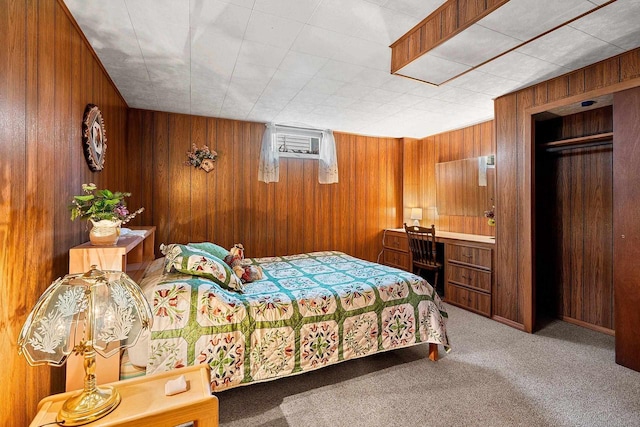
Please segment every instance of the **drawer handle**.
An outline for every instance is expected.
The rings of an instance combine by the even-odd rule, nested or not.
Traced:
[[[470,276],[462,275],[460,276],[464,279],[466,279],[470,281],[472,280],[472,277]]]
[[[473,258],[473,255],[462,254],[463,257],[468,258]]]

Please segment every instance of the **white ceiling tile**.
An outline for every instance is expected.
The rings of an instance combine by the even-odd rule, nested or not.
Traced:
[[[489,74],[477,70],[473,70],[451,81],[447,85],[461,88],[495,97],[503,95],[521,87],[522,83],[517,81]]]
[[[565,26],[517,49],[518,52],[534,57],[571,69],[577,69],[623,52],[622,49],[568,26]],[[572,44],[562,43],[566,40],[572,40]]]
[[[558,66],[552,63],[544,61],[516,51],[513,51],[505,55],[478,68],[479,71],[505,78],[522,82],[527,82],[535,79],[544,78],[550,75],[569,71],[569,70]]]
[[[301,23],[291,20],[260,12],[254,10],[251,14],[244,37],[245,39],[283,48],[289,48],[293,43],[303,26]]]
[[[245,63],[238,61],[233,72],[232,81],[236,79],[245,80],[249,80],[255,83],[265,86],[269,83],[272,77],[277,70],[277,68]]]
[[[383,44],[388,46],[394,42],[426,17],[426,15],[421,18],[412,17],[403,13],[388,9],[384,7],[378,7],[368,3],[366,12],[359,12],[357,18],[353,21],[355,32],[350,34],[361,38]]]
[[[256,0],[255,2],[254,9],[286,18],[294,20],[299,22],[306,23],[314,12],[321,0]]]
[[[402,76],[396,75],[391,75],[391,80],[382,85],[382,88],[388,90],[401,93],[404,93],[412,91],[416,89],[420,89],[424,87],[432,87],[424,82],[422,82]]]
[[[347,36],[341,36],[339,44],[334,49],[331,58],[343,62],[359,65],[370,68],[388,72],[391,59],[391,50],[388,45],[374,42],[355,37]]]
[[[244,101],[250,101],[254,103],[259,99],[265,87],[264,84],[250,80],[240,79],[232,79],[228,87],[226,95],[228,99],[230,96],[235,99],[241,99]]]
[[[451,61],[426,53],[412,62],[398,70],[398,74],[404,75],[419,79],[430,83],[439,84],[471,68],[470,66]]]
[[[317,76],[320,77],[346,82],[354,81],[357,77],[364,69],[364,67],[356,65],[333,60],[328,60],[322,68],[318,71]]]
[[[419,82],[421,85],[415,86],[406,93],[424,98],[429,98],[434,96],[441,89],[437,86]],[[411,81],[413,80],[403,77],[397,76],[395,77],[401,78],[405,80]]]
[[[279,69],[286,72],[291,72],[299,74],[314,75],[321,69],[328,60],[327,58],[290,51],[286,56],[280,65]]]
[[[240,51],[242,40],[214,30],[208,30],[192,40],[191,49],[191,65],[192,71],[196,70],[200,73],[204,73],[208,70],[215,74],[230,77],[234,68],[237,57]]]
[[[342,34],[357,36],[357,30],[354,24],[359,22],[362,10],[366,6],[364,1],[360,0],[323,0],[314,12],[313,16],[309,19],[308,24]]]
[[[342,35],[338,33],[318,27],[309,25],[304,25],[290,49],[293,51],[327,58],[331,58],[337,50],[341,48],[342,42]]]
[[[421,20],[428,16],[445,2],[445,0],[394,0],[384,3],[384,7],[412,16]]]
[[[269,67],[278,68],[278,67],[288,52],[286,49],[268,45],[261,43],[248,40],[243,40],[238,56],[238,62],[260,65]]]
[[[398,98],[400,94],[396,92],[389,91],[382,89],[375,89],[364,97],[362,99],[366,101],[374,101],[379,102],[385,104],[393,101]]]
[[[469,27],[454,37],[448,40],[431,50],[430,54],[455,62],[471,66],[475,66],[508,50],[520,44],[519,40],[475,24]]]
[[[339,81],[321,77],[316,76],[308,82],[304,89],[307,90],[327,95],[331,95],[335,93],[344,85],[344,82]]]
[[[342,86],[337,93],[338,95],[354,99],[361,99],[373,90],[375,89],[369,86],[358,84],[350,83]]]
[[[240,6],[247,9],[251,9],[254,7],[255,1],[256,0],[219,0],[223,3],[232,4],[238,6]],[[212,0],[208,0],[206,1],[210,1]]]
[[[316,106],[320,104],[330,96],[329,94],[325,94],[309,89],[304,88],[296,94],[296,95],[291,101],[292,104],[300,103],[309,104]]]
[[[203,32],[212,31],[219,33],[223,33],[229,38],[233,38],[241,40],[247,27],[251,13],[250,9],[219,1],[199,1],[190,3],[190,21],[192,38],[198,38]]]
[[[393,76],[387,71],[377,70],[366,68],[355,77],[353,81],[359,84],[374,87],[380,87],[386,83],[392,80]]]
[[[606,6],[599,10],[597,14],[590,14],[570,24],[570,26],[626,50],[630,50],[640,46],[640,1],[636,0],[619,0]]]
[[[352,104],[354,100],[352,98],[344,97],[337,95],[333,95],[323,101],[322,104],[325,105],[336,107],[345,108]]]
[[[384,103],[373,101],[366,101],[361,99],[352,103],[352,104],[348,107],[357,111],[372,112],[378,110]]]
[[[311,80],[312,76],[308,74],[302,74],[280,68],[273,76],[268,86],[275,90],[283,90],[287,89],[299,91]]]
[[[403,108],[408,108],[414,106],[425,99],[422,97],[406,93],[399,95],[394,99],[389,102],[390,104],[405,107]]]
[[[594,3],[584,0],[511,0],[480,20],[478,24],[523,41],[526,41],[555,27],[595,7]]]

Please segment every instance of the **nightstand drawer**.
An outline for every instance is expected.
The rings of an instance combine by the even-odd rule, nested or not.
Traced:
[[[468,268],[449,263],[446,267],[448,281],[456,282],[457,284],[491,293],[491,286],[492,278],[490,272]]]
[[[456,305],[483,315],[489,317],[491,314],[491,295],[475,291],[447,282],[445,286],[445,296],[447,302]]]
[[[383,264],[398,268],[405,270],[410,271],[409,265],[410,261],[408,253],[387,249],[383,249]]]
[[[492,264],[491,253],[491,249],[468,246],[464,246],[453,244],[449,244],[447,248],[447,257],[448,261],[453,261],[475,266],[491,270]]]
[[[408,252],[409,250],[408,240],[405,233],[395,232],[391,232],[387,231],[384,236],[383,242],[383,246],[386,248],[394,249],[399,251]]]

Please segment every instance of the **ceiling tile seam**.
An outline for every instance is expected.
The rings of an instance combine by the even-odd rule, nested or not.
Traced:
[[[234,66],[229,79],[229,83],[226,87],[225,92],[222,103],[220,105],[218,114],[220,115],[222,114],[222,110],[225,104],[229,92],[229,88],[231,85],[231,79],[232,81],[237,66],[239,54],[242,49],[244,43],[247,30],[255,9],[254,10],[255,5],[255,1],[254,1],[250,14],[249,18],[246,23],[242,36],[242,38],[238,52],[235,59]],[[244,117],[246,118],[250,113],[253,109],[255,105],[255,101],[252,108]]]
[[[148,80],[152,88],[152,93],[155,100],[156,108],[159,109],[160,104],[157,91],[149,70],[145,56],[134,24],[131,15],[128,5],[126,0],[122,0],[125,6],[131,27],[136,39],[136,42],[140,51],[140,54],[143,60],[144,65],[148,78]]]
[[[317,11],[319,7],[323,0],[320,0],[316,5],[313,11],[310,15],[306,22],[297,21],[292,19],[292,21],[298,22],[303,24],[303,25],[291,44],[291,46],[287,49],[287,53],[292,52],[291,48],[295,43],[306,24],[307,25],[312,26],[308,24]],[[256,102],[254,102],[252,107],[247,114],[249,117],[254,110],[258,102],[264,93],[266,89],[270,84],[273,80],[273,78],[277,72],[277,71],[270,78],[262,90]],[[308,82],[301,89],[297,91],[295,95],[278,111],[278,114],[284,110],[290,103],[300,92],[308,83]],[[276,70],[279,70],[287,55],[284,55],[282,59],[276,68]],[[276,16],[265,12],[261,12],[269,15]],[[244,33],[243,35],[243,39],[242,43],[244,43]],[[313,75],[315,76],[319,71],[319,70]],[[298,53],[302,52],[292,51]],[[234,72],[235,70],[235,64],[234,66]],[[255,8],[255,1],[254,6]],[[246,34],[246,27],[245,32]],[[225,96],[226,99],[226,93]]]
[[[567,25],[567,26],[586,35],[609,45],[616,47],[625,51],[625,48],[622,47],[608,41],[600,38],[592,34],[582,30],[570,24]]]

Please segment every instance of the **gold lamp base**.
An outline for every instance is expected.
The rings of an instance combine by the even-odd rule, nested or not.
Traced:
[[[57,417],[57,422],[62,425],[67,426],[78,426],[92,422],[106,415],[115,409],[121,401],[120,395],[114,387],[108,386],[95,387],[92,391],[84,390],[80,393],[69,398],[63,405]]]

